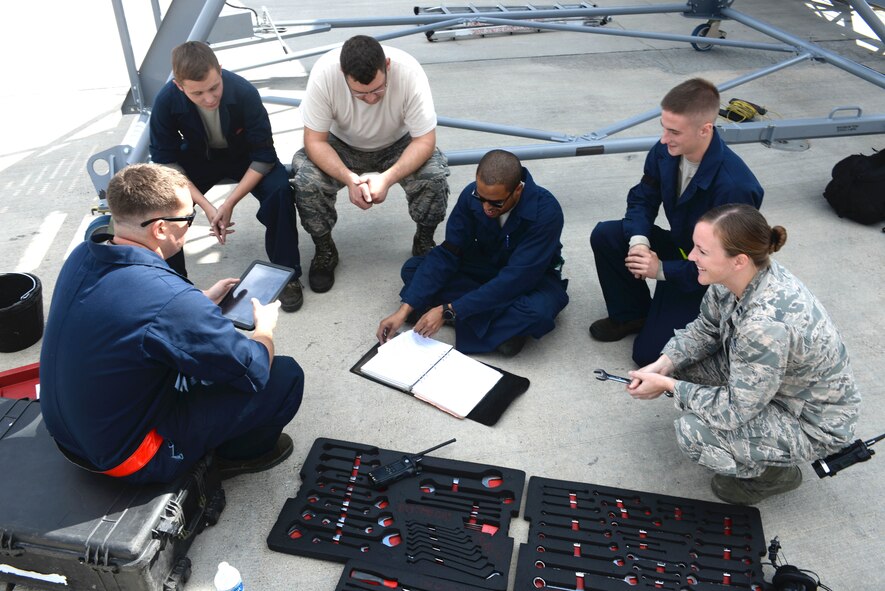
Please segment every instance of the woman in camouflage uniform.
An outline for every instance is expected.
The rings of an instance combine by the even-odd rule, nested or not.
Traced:
[[[786,243],[786,230],[780,226],[771,227],[755,208],[740,204],[728,204],[709,211],[697,222],[693,236],[694,247],[688,258],[698,266],[699,282],[711,286],[702,303],[699,317],[669,340],[659,360],[630,374],[633,379],[627,390],[634,398],[649,399],[672,390],[678,408],[685,413],[675,422],[678,444],[691,459],[715,471],[711,489],[722,501],[751,505],[771,495],[798,488],[802,478],[797,464],[812,461],[841,449],[853,441],[860,398],[842,339],[822,305],[796,277],[768,256]]]

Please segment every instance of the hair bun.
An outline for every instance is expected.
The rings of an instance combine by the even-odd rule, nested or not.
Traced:
[[[771,228],[770,235],[770,240],[769,253],[773,253],[779,251],[786,241],[787,237],[787,233],[785,228],[779,225],[778,225]]]

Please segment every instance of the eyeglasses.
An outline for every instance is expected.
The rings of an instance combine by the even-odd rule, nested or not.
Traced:
[[[505,204],[512,196],[517,188],[514,188],[504,199],[500,200],[490,200],[483,197],[477,193],[476,188],[472,192],[472,196],[476,199],[482,203],[487,203],[492,207],[498,209],[502,208]]]
[[[386,92],[388,87],[388,82],[387,73],[385,70],[384,77],[384,81],[383,85],[373,90],[365,92],[355,92],[347,83],[347,79],[345,75],[346,84],[347,84],[352,96],[358,99],[363,99],[369,95],[382,96]]]
[[[193,211],[189,216],[182,216],[166,217],[168,216],[153,218],[140,223],[141,227],[145,227],[157,221],[178,222],[187,222],[187,227],[191,227],[197,214],[195,207]]]

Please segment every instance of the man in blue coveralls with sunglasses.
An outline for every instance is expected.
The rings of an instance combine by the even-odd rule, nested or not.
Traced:
[[[478,166],[476,180],[464,189],[447,221],[445,241],[424,256],[413,257],[404,264],[401,273],[405,285],[400,293],[402,304],[396,312],[381,321],[376,334],[381,344],[392,338],[405,321],[415,320],[414,331],[428,338],[433,335],[446,323],[454,324],[456,332],[456,349],[465,353],[498,352],[508,357],[520,352],[529,336],[539,338],[555,327],[555,317],[568,304],[567,281],[561,277],[562,258],[560,238],[564,220],[560,205],[550,192],[537,185],[515,155],[503,150],[492,150],[483,156]]]
[[[173,481],[189,471],[212,448],[222,479],[268,469],[288,458],[294,447],[291,437],[283,431],[301,406],[305,373],[293,358],[275,354],[273,335],[277,324],[279,303],[263,305],[253,298],[255,330],[247,338],[221,312],[218,304],[238,279],[222,279],[203,292],[169,266],[167,261],[182,249],[196,213],[187,178],[177,170],[156,164],[133,164],[122,169],[111,179],[106,193],[115,224],[115,235],[108,241],[85,241],[68,256],[56,283],[41,350],[41,408],[47,429],[68,459],[85,469],[136,484]]]

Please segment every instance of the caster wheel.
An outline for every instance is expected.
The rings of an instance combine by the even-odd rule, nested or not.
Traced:
[[[692,31],[691,36],[706,37],[710,30],[710,23],[704,23],[699,25]],[[700,43],[690,42],[691,46],[697,51],[704,52],[709,51],[713,48],[713,44],[705,43]]]

